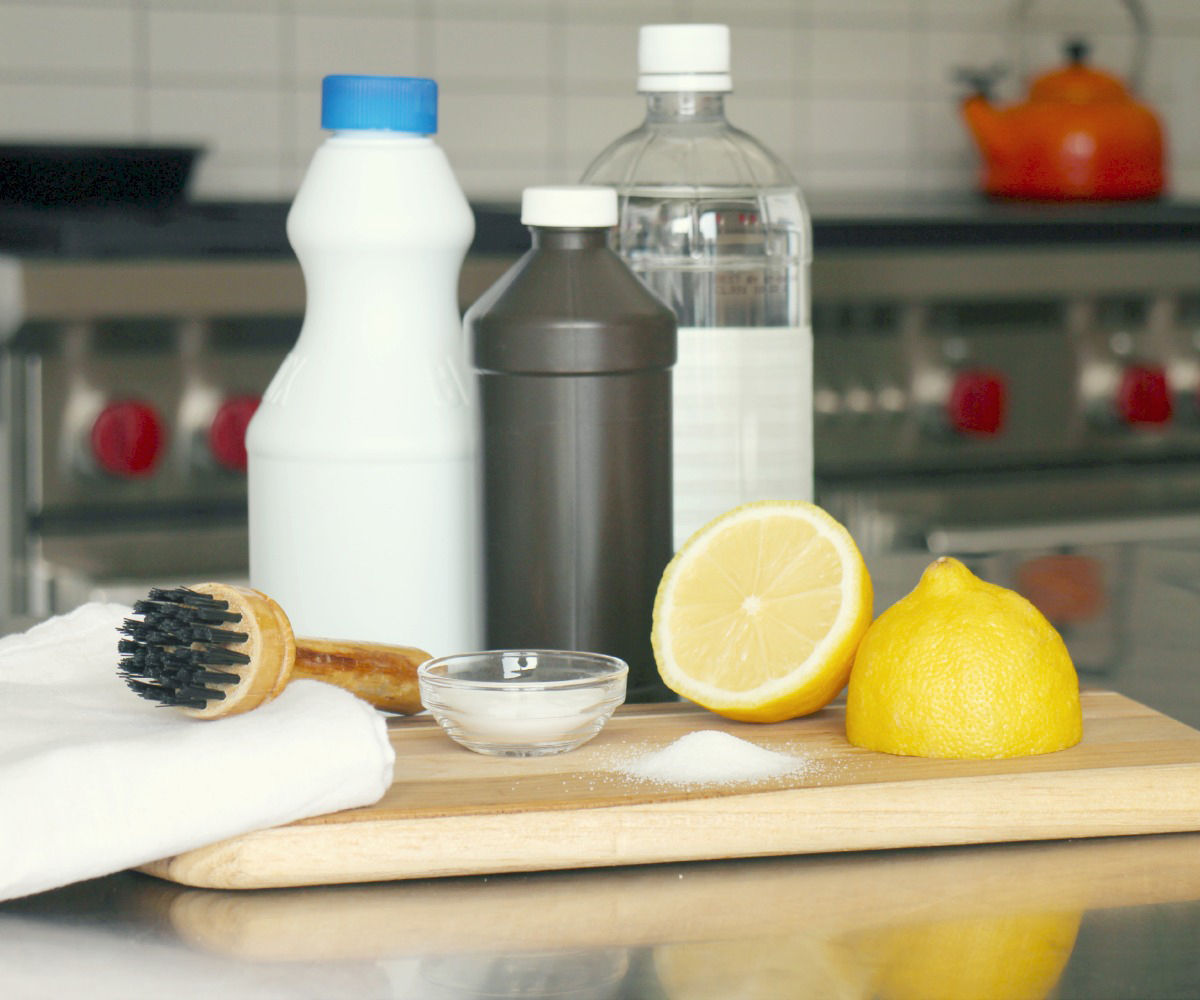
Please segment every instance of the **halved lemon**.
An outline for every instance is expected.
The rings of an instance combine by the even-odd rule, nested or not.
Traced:
[[[695,533],[667,565],[658,589],[653,615],[652,642],[660,676],[674,692],[725,717],[744,721],[773,722],[809,714],[829,703],[845,687],[858,643],[871,621],[873,595],[868,570],[850,533],[828,513],[813,504],[798,501],[750,503],[723,514]]]

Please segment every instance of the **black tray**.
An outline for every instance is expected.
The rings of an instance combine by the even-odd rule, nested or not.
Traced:
[[[0,145],[0,202],[25,205],[64,206],[128,205],[149,208],[167,207],[182,200],[195,162],[201,150],[195,147],[24,144],[20,145]]]

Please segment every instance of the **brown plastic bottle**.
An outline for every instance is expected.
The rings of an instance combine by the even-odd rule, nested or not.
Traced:
[[[674,314],[645,287],[607,244],[618,214],[615,192],[605,187],[528,188],[522,200],[522,221],[531,228],[533,247],[468,310],[465,323],[479,390],[485,575],[485,642],[491,648],[551,648],[593,651],[617,656],[629,663],[628,701],[656,701],[674,697],[660,681],[650,645],[652,607],[662,571],[672,555],[671,369],[677,352]]]

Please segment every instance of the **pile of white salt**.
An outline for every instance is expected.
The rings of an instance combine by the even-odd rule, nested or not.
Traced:
[[[813,766],[811,760],[768,749],[717,730],[702,730],[687,734],[665,747],[618,764],[616,769],[628,777],[660,785],[687,786],[751,783],[768,779],[803,774]]]

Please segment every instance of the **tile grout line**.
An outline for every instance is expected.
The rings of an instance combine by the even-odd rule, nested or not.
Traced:
[[[572,183],[577,179],[566,177],[569,158],[567,147],[567,36],[566,13],[562,3],[547,9],[547,122],[548,136],[546,158],[544,169],[547,183]]]
[[[920,191],[922,178],[929,175],[927,157],[924,152],[928,147],[925,137],[925,119],[920,110],[921,105],[920,92],[924,89],[921,85],[914,86],[919,67],[924,66],[928,57],[928,12],[926,0],[910,0],[910,24],[908,30],[910,63],[908,77],[907,110],[909,133],[912,144],[906,155],[904,187],[910,194]]]
[[[133,124],[136,139],[145,142],[151,138],[151,98],[152,84],[149,64],[150,60],[150,0],[136,0],[131,9],[133,33],[133,64],[132,68],[133,90]]]
[[[276,13],[279,51],[277,77],[280,93],[279,149],[276,159],[280,189],[285,192],[295,184],[293,173],[298,153],[298,137],[297,126],[299,82],[297,64],[297,24],[294,4],[288,0],[277,0]]]
[[[437,41],[435,0],[415,0],[413,12],[418,40],[416,74],[437,80]]]

